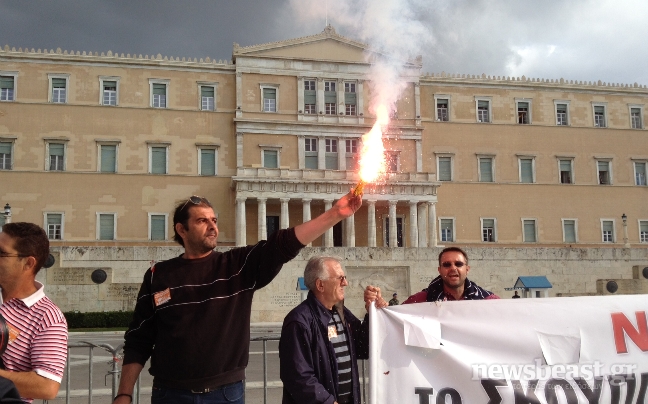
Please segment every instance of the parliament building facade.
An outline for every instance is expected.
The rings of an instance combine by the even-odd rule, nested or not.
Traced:
[[[248,47],[234,45],[232,61],[108,53],[0,48],[0,204],[11,206],[11,220],[40,223],[47,231],[54,247],[173,246],[172,214],[174,206],[193,194],[210,199],[219,218],[219,246],[253,244],[278,228],[292,227],[321,213],[358,182],[357,165],[361,136],[373,126],[371,64],[385,56],[360,43],[340,35],[330,26],[317,35]],[[453,245],[484,248],[621,248],[644,249],[648,248],[648,134],[645,118],[648,90],[645,85],[442,73],[424,74],[420,58],[402,63],[402,77],[407,84],[393,110],[391,123],[384,137],[389,172],[381,182],[366,186],[361,210],[314,242],[313,247],[381,247],[430,248]]]

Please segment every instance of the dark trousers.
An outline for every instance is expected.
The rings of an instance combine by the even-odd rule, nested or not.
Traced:
[[[196,393],[189,390],[154,387],[152,388],[151,404],[229,404],[233,403],[238,404],[244,404],[245,400],[244,395],[244,390],[243,381],[233,383],[221,386],[208,392]]]

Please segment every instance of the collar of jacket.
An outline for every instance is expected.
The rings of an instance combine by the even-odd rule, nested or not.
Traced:
[[[480,287],[473,282],[466,278],[464,286],[464,292],[461,300],[480,300],[484,299],[493,293]],[[446,300],[446,295],[444,290],[443,283],[441,276],[438,276],[432,280],[427,289],[427,296],[426,301],[431,302],[443,300]]]
[[[324,327],[327,327],[332,317],[331,311],[324,307],[322,303],[317,299],[312,291],[309,291],[306,301],[309,306],[312,310],[314,314],[319,320]]]

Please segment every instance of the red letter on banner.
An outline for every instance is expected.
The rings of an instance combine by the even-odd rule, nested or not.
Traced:
[[[648,351],[648,326],[645,312],[636,312],[637,325],[638,329],[635,329],[633,325],[627,317],[622,313],[611,313],[615,342],[617,353],[628,353],[624,332],[633,341],[638,348],[645,352]]]

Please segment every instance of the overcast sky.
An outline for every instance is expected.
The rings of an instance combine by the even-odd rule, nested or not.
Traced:
[[[0,46],[32,48],[124,53],[222,59],[230,59],[234,42],[246,46],[316,34],[322,31],[327,21],[341,34],[401,56],[423,55],[424,72],[527,76],[541,78],[648,84],[648,1],[642,0],[262,0],[0,0]]]

